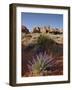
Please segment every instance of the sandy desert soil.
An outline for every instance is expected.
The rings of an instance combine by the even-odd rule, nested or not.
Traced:
[[[22,36],[21,40],[22,46],[22,76],[40,76],[55,75],[62,75],[63,73],[63,34],[59,34],[47,33],[34,33],[30,32],[32,33],[27,33],[27,34],[23,32],[22,31]],[[46,52],[48,56],[51,55],[53,56],[51,57],[55,59],[50,62],[51,67],[45,68],[47,69],[42,72],[38,74],[37,73],[33,74],[33,72],[29,70],[28,66],[28,62],[31,61],[32,61],[33,57],[34,57],[40,53],[42,52],[42,53]],[[37,43],[38,37],[41,35],[51,39],[52,41],[53,39],[53,43],[52,44],[50,43],[47,44],[43,49],[37,46],[39,45]]]

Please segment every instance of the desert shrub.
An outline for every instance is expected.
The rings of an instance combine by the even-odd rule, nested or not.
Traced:
[[[55,54],[62,55],[63,51],[63,46],[61,44],[61,46],[58,44],[52,39],[48,36],[40,35],[37,40],[37,44],[34,48],[36,51],[36,53],[44,52],[49,50],[49,51],[55,55]]]
[[[54,59],[52,56],[48,56],[48,55],[45,51],[44,53],[40,53],[37,55],[35,56],[37,57],[33,57],[33,60],[28,62],[28,67],[29,71],[31,71],[33,75],[31,76],[43,75],[43,73],[46,69],[46,68],[50,66],[50,62]]]
[[[37,46],[43,49],[45,49],[51,47],[54,43],[54,41],[50,38],[46,36],[42,35],[40,35],[37,40]]]

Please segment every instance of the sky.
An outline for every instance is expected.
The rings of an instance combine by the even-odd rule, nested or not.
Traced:
[[[32,31],[33,27],[37,27],[38,26],[42,27],[45,26],[49,26],[50,24],[51,27],[58,28],[63,28],[63,15],[61,14],[47,14],[41,13],[43,14],[39,13],[28,13],[22,12],[21,15],[21,25],[27,26],[26,27],[30,30],[28,31]]]

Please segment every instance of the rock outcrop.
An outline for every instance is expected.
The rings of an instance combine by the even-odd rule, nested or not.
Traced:
[[[29,33],[29,29],[25,26],[22,26],[22,32],[28,34]]]
[[[41,29],[40,27],[34,27],[32,32],[35,33],[40,33]]]
[[[41,33],[48,33],[49,31],[48,27],[44,26],[45,27],[41,27]]]
[[[45,33],[58,34],[62,34],[63,32],[63,30],[58,28],[51,28],[49,25],[48,27],[46,26],[42,27],[34,27],[32,33]]]
[[[50,33],[55,35],[58,34],[63,34],[63,29],[55,28],[53,28],[49,26],[40,27],[38,26],[39,27],[34,27],[32,31],[30,32],[35,33]],[[29,34],[30,33],[28,28],[26,26],[22,26],[22,32],[26,34]]]
[[[56,35],[57,34],[63,34],[63,30],[58,29],[56,28],[54,29],[52,28],[49,33]]]

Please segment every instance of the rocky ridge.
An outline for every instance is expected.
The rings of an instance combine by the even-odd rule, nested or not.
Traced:
[[[41,36],[41,34],[51,38],[52,39],[57,43],[59,44],[63,44],[63,30],[61,29],[48,27],[44,26],[45,27],[34,27],[32,31],[30,33],[29,30],[27,27],[23,26],[22,27],[22,44],[24,44],[26,46],[31,43],[36,43],[36,41],[39,36],[40,34]]]

